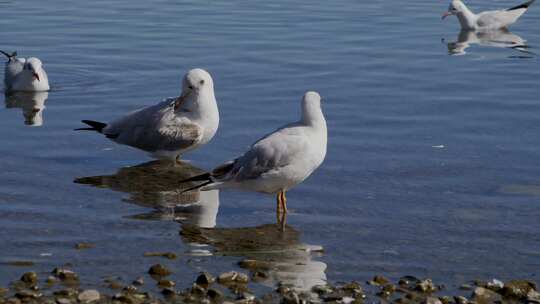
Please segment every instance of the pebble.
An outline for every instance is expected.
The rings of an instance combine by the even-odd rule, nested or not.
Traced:
[[[472,300],[476,302],[478,304],[488,304],[502,301],[502,296],[494,291],[491,290],[483,287],[476,287],[473,292],[472,296]]]
[[[173,281],[164,279],[158,281],[157,285],[162,288],[171,288],[175,286],[177,284]]]
[[[531,291],[535,291],[537,287],[535,283],[525,280],[513,280],[504,284],[504,286],[501,291],[502,295],[509,298],[522,299],[527,299],[527,294]]]
[[[428,296],[430,297],[426,297],[426,298],[423,302],[423,304],[443,304],[439,298],[435,297]]]
[[[247,275],[243,273],[240,273],[233,271],[229,272],[223,273],[219,275],[217,281],[221,284],[235,283],[239,283],[243,284],[248,283],[249,279]]]
[[[78,295],[77,298],[81,303],[89,303],[100,300],[101,295],[100,294],[97,290],[91,289],[87,290],[85,290]]]
[[[418,291],[425,293],[431,293],[437,290],[437,289],[434,285],[431,279],[426,279],[418,282],[415,289]]]
[[[468,301],[465,297],[461,296],[456,296],[455,295],[454,300],[456,303],[457,304],[467,304],[468,302]]]
[[[206,272],[203,272],[198,276],[196,280],[196,284],[206,289],[208,288],[210,284],[212,284],[215,280],[212,275]]]
[[[73,271],[61,268],[55,268],[52,272],[52,274],[58,278],[63,281],[72,281],[74,282],[79,280],[78,275]]]
[[[167,276],[171,274],[172,274],[172,272],[161,264],[156,264],[152,266],[151,266],[148,272],[150,275],[161,276]]]
[[[56,301],[56,303],[61,304],[70,304],[72,303],[71,300],[70,300],[66,298],[57,298]]]
[[[144,284],[144,280],[143,277],[140,277],[136,279],[132,282],[133,285],[138,286],[142,286]]]
[[[223,298],[223,294],[218,290],[213,288],[209,288],[211,289],[208,289],[207,294],[209,298],[215,301],[215,300],[219,300],[219,299]]]
[[[36,272],[26,272],[21,276],[20,280],[25,283],[31,285],[36,285],[38,281],[38,277]]]
[[[376,285],[374,286],[380,285],[384,285],[389,283],[390,281],[386,278],[384,276],[376,275],[372,280],[367,282],[370,285]]]

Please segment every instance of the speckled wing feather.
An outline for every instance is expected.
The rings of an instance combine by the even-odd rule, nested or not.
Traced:
[[[131,113],[109,124],[103,131],[106,136],[119,143],[132,146],[150,152],[154,152],[160,150],[166,150],[173,151],[188,148],[199,141],[202,137],[203,132],[202,127],[188,119],[178,117],[174,114],[173,103],[169,100],[165,100],[159,104],[141,109]]]

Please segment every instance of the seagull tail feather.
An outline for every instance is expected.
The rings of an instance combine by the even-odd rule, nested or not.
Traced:
[[[535,0],[530,0],[520,5],[513,7],[507,10],[510,11],[520,9],[527,9],[531,4],[535,2]]]
[[[82,122],[90,126],[90,128],[86,127],[87,128],[78,128],[74,130],[78,131],[82,130],[95,131],[101,133],[102,133],[103,129],[107,126],[107,124],[100,122],[89,120],[82,120]]]
[[[0,50],[0,54],[1,53],[7,57],[8,59],[9,60],[10,60],[15,57],[17,56],[17,52],[12,52],[12,54],[10,54],[4,51]]]

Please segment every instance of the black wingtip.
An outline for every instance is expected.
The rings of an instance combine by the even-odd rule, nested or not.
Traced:
[[[89,120],[82,120],[82,122],[90,126],[92,128],[79,128],[74,130],[86,130],[95,131],[101,133],[102,133],[103,129],[107,126],[107,124],[100,122]]]
[[[511,8],[506,11],[510,11],[520,9],[527,9],[531,4],[535,2],[535,0],[530,0],[522,4]]]
[[[9,60],[10,60],[15,57],[17,56],[17,52],[15,51],[16,52],[12,52],[12,54],[10,54],[4,51],[0,50],[0,54],[1,53],[7,57],[8,59]]]

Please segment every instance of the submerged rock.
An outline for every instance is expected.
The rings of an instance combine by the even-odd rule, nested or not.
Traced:
[[[162,252],[164,253],[156,252],[148,252],[143,254],[145,255],[143,256],[148,257],[164,257],[168,259],[176,259],[177,257],[177,255],[175,253],[171,252]]]
[[[172,274],[172,272],[161,264],[156,264],[150,267],[148,272],[150,275],[159,276],[167,276],[171,274]]]
[[[94,248],[95,246],[94,244],[88,243],[78,243],[75,245],[75,249],[80,250]]]

